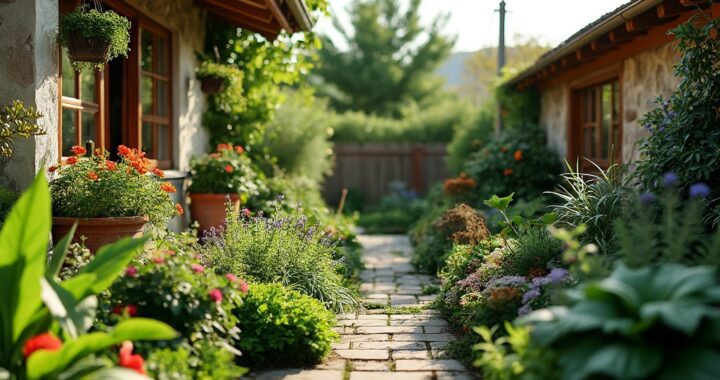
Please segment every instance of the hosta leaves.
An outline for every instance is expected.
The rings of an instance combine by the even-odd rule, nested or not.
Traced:
[[[678,379],[687,380],[697,380],[716,379],[720,378],[720,352],[716,349],[700,347],[693,347],[682,350],[671,357],[667,357],[668,363],[663,367],[663,371],[658,374],[657,380],[674,380]]]
[[[593,375],[606,375],[612,378],[621,379],[642,379],[647,377],[660,366],[662,358],[662,350],[657,347],[652,347],[641,344],[631,344],[620,342],[612,342],[609,338],[603,339],[585,339],[580,343],[571,346],[561,357],[560,362],[564,369],[564,380],[579,380],[588,378]]]

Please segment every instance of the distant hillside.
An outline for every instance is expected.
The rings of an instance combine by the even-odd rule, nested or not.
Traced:
[[[473,52],[457,52],[459,53],[454,53],[446,60],[444,64],[440,66],[436,72],[441,77],[445,78],[447,87],[454,88],[462,84],[462,78],[466,61],[472,56]]]

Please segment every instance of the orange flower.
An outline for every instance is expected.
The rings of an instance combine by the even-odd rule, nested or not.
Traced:
[[[168,193],[172,193],[176,192],[176,188],[172,183],[168,182],[165,182],[161,184],[161,190]]]
[[[77,156],[72,156],[68,158],[67,158],[65,162],[68,164],[72,165],[77,163],[78,161],[78,160]]]
[[[79,156],[85,155],[87,152],[85,148],[80,146],[73,146],[71,149],[74,155]]]
[[[244,153],[244,148],[241,146],[235,146],[235,151],[240,154]]]
[[[522,150],[516,150],[514,153],[514,157],[515,161],[519,161],[522,160],[523,156],[523,154]]]
[[[92,171],[87,173],[87,178],[94,181],[97,181],[99,177],[98,176],[94,171]]]
[[[47,333],[42,333],[28,339],[24,344],[22,352],[24,357],[27,358],[36,351],[41,350],[47,350],[54,351],[59,349],[62,345],[62,341],[58,338],[51,334],[46,332]]]
[[[58,168],[57,166],[53,165],[52,167],[51,165],[48,169],[48,171],[52,173],[53,172],[55,172]]]
[[[509,176],[513,174],[513,169],[509,168],[507,168],[503,170],[503,175],[505,176]]]
[[[107,168],[107,169],[112,171],[116,170],[116,163],[112,161],[108,160],[107,159],[105,163]]]
[[[123,157],[128,156],[131,152],[131,150],[127,147],[124,145],[119,145],[118,148],[118,155],[123,156]]]
[[[178,203],[174,205],[179,216],[185,215],[184,214],[184,210],[182,206]]]
[[[133,344],[129,341],[124,341],[120,349],[119,354],[118,365],[127,368],[131,369],[142,375],[146,374],[145,373],[144,366],[144,360],[141,355],[136,354],[132,354],[133,348]]]
[[[213,153],[209,155],[212,158],[217,158],[221,157],[221,155],[217,153]]]
[[[228,165],[225,166],[224,171],[228,173],[232,173],[234,170],[232,166],[228,164]]]
[[[222,144],[218,144],[216,150],[219,152],[225,150],[232,150],[233,148],[232,144],[228,143],[220,143]]]
[[[164,173],[161,169],[157,168],[154,168],[152,172],[153,174],[160,178],[164,178],[165,174]]]

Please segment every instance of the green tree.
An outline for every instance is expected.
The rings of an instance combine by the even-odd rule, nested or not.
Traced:
[[[447,15],[438,16],[427,26],[421,24],[419,14],[420,0],[412,0],[406,8],[400,7],[400,0],[354,0],[349,9],[351,16],[350,29],[342,25],[336,18],[333,24],[347,47],[342,49],[327,37],[323,37],[324,47],[319,53],[321,64],[317,72],[321,80],[321,91],[331,99],[331,105],[339,111],[353,110],[383,116],[401,117],[403,107],[409,104],[426,102],[441,91],[442,80],[432,73],[448,55],[455,40],[442,35],[441,31],[447,20]]]

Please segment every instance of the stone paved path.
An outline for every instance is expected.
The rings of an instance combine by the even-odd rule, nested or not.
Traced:
[[[333,354],[326,362],[311,369],[284,369],[251,374],[251,378],[259,380],[385,380],[456,380],[475,379],[474,375],[468,372],[461,363],[448,357],[444,350],[447,344],[456,339],[448,330],[447,324],[436,311],[425,308],[436,296],[423,295],[423,286],[434,284],[435,279],[427,275],[416,274],[410,260],[412,249],[406,236],[396,235],[375,235],[358,237],[364,247],[363,260],[367,269],[361,275],[364,310],[339,316],[336,331],[341,334],[341,341],[333,346]],[[392,306],[398,313],[388,314],[382,309],[386,306]],[[409,313],[412,308],[415,313]]]

